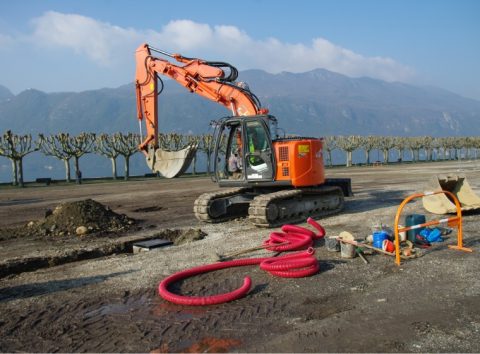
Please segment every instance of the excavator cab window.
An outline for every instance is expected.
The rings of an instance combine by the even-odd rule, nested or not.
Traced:
[[[247,180],[271,180],[273,177],[273,162],[271,141],[267,126],[263,120],[252,119],[245,121],[246,138],[245,157],[244,161]]]
[[[216,179],[226,182],[265,181],[272,181],[274,173],[273,168],[273,158],[272,147],[268,127],[262,118],[241,118],[235,117],[223,122],[217,133],[216,140],[216,165],[215,167]]]

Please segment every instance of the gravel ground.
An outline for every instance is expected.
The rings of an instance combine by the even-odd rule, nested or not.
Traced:
[[[23,190],[7,188],[0,190],[0,228],[8,228],[23,225],[43,217],[46,209],[52,209],[61,202],[91,198],[110,207],[114,211],[138,220],[140,230],[123,232],[114,237],[91,239],[73,238],[54,241],[19,237],[0,241],[2,277],[0,281],[0,351],[5,352],[23,351],[34,352],[372,352],[480,352],[479,218],[475,213],[464,217],[464,243],[475,252],[467,253],[448,249],[446,245],[457,243],[455,232],[444,242],[426,251],[422,257],[406,261],[398,268],[391,257],[377,254],[367,256],[370,264],[364,264],[359,258],[345,259],[338,253],[328,252],[321,242],[317,242],[315,255],[321,266],[320,272],[312,277],[296,279],[276,278],[254,266],[227,269],[192,277],[174,285],[173,291],[187,295],[208,295],[232,290],[240,285],[245,274],[252,276],[253,288],[244,298],[226,304],[202,307],[179,306],[167,302],[158,296],[156,289],[163,277],[187,268],[216,262],[218,254],[225,254],[261,244],[272,230],[255,228],[242,218],[221,224],[201,224],[193,217],[192,204],[198,195],[218,188],[206,178],[184,178],[173,180],[152,180],[68,186],[30,187]],[[372,223],[380,222],[392,226],[396,210],[401,201],[411,193],[423,190],[425,181],[435,174],[462,173],[467,175],[473,188],[480,194],[480,166],[478,162],[464,161],[368,167],[327,169],[328,177],[351,177],[355,196],[348,199],[343,213],[319,220],[331,236],[347,230],[362,239],[370,232]],[[202,239],[145,253],[128,253],[132,241],[154,237],[168,231],[200,229],[207,235]],[[45,260],[30,269],[8,268],[14,262],[26,264],[34,257]],[[408,204],[405,213],[425,213],[420,202]],[[266,251],[257,251],[244,257],[273,255]],[[89,256],[80,256],[85,249],[93,250]]]

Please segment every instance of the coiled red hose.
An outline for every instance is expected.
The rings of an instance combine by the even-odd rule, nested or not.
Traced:
[[[307,249],[307,251],[299,252],[279,257],[270,257],[243,259],[217,263],[195,267],[171,275],[160,282],[158,290],[161,297],[170,302],[181,305],[198,306],[218,304],[235,300],[245,296],[250,289],[251,285],[251,280],[249,276],[245,277],[242,286],[235,290],[227,293],[209,296],[185,296],[172,293],[168,289],[169,285],[183,279],[199,274],[232,267],[260,264],[260,268],[276,276],[289,278],[298,277],[304,277],[316,274],[319,270],[319,264],[317,260],[314,256],[313,239],[324,237],[326,231],[317,223],[313,219],[309,218],[307,222],[318,230],[318,234],[302,227],[291,225],[286,225],[282,226],[283,233],[279,232],[272,232],[269,239],[262,245],[273,251],[279,252],[303,249]],[[289,242],[289,244],[280,246],[274,244]]]

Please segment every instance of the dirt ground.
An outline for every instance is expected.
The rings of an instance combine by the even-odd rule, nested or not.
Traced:
[[[478,214],[465,215],[463,225],[464,245],[473,249],[473,254],[449,249],[447,245],[456,243],[456,231],[444,242],[422,252],[422,257],[406,261],[398,268],[391,257],[378,254],[367,255],[368,265],[359,258],[345,259],[338,253],[328,252],[322,242],[317,242],[315,255],[320,263],[320,273],[308,278],[291,279],[274,277],[255,266],[233,268],[195,276],[175,285],[172,291],[186,295],[207,295],[230,291],[240,286],[246,274],[252,277],[253,287],[244,298],[226,304],[201,307],[178,306],[167,302],[158,296],[157,284],[168,275],[191,267],[215,262],[218,254],[225,254],[261,244],[272,230],[255,228],[242,218],[221,224],[202,224],[195,219],[192,208],[194,200],[202,193],[218,189],[208,178],[182,178],[174,180],[148,179],[138,181],[28,187],[24,189],[0,188],[0,352],[55,352],[480,352],[480,239]],[[473,188],[480,194],[480,162],[463,161],[384,166],[327,169],[328,177],[351,177],[355,197],[347,199],[344,212],[319,220],[330,236],[347,230],[360,239],[369,234],[373,223],[392,225],[399,202],[413,192],[423,191],[425,181],[435,174],[466,173]],[[115,212],[135,220],[134,227],[104,234],[74,235],[32,235],[9,237],[9,230],[42,219],[59,204],[89,199],[95,200]],[[133,241],[189,234],[192,229],[203,235],[180,244],[135,254],[131,252]],[[426,213],[419,202],[408,204],[405,213]],[[258,251],[243,257],[274,255],[267,251]]]

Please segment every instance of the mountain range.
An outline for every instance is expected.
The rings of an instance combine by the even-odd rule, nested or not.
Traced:
[[[322,69],[296,74],[287,72],[272,74],[258,70],[241,71],[240,78],[247,83],[261,101],[279,120],[280,125],[289,133],[319,136],[332,135],[396,135],[407,136],[424,135],[441,136],[478,135],[480,128],[477,123],[480,117],[480,101],[469,99],[435,87],[421,87],[395,82],[391,83],[369,78],[352,78]],[[109,88],[80,92],[45,93],[31,88],[14,96],[6,87],[0,86],[0,130],[10,129],[17,133],[43,133],[92,131],[96,132],[137,131],[134,84],[130,84],[115,88]],[[225,108],[188,92],[171,80],[164,80],[165,88],[159,99],[159,112],[160,128],[162,132],[176,131],[182,133],[202,133],[207,131],[209,121],[230,114]]]
[[[446,136],[480,135],[480,101],[466,98],[445,90],[433,87],[424,87],[395,82],[389,82],[368,78],[352,78],[322,69],[318,69],[303,73],[288,73],[271,74],[260,70],[248,70],[240,73],[240,79],[247,83],[271,114],[278,118],[280,127],[290,134],[314,136],[341,135]],[[69,92],[47,93],[30,88],[14,96],[8,88],[0,85],[0,133],[8,129],[17,134],[27,134],[67,132],[77,134],[83,131],[101,133],[138,131],[134,85],[130,84],[115,88],[106,88],[81,92]],[[165,88],[159,98],[159,129],[163,132],[173,131],[185,134],[199,134],[209,132],[209,121],[231,114],[227,109],[189,92],[171,80],[164,80]]]

